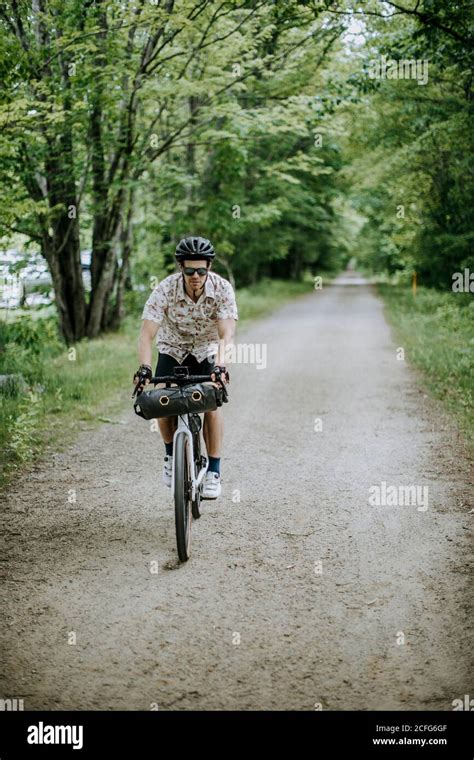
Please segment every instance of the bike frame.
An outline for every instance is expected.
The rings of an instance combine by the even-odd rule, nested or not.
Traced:
[[[187,414],[178,416],[178,424],[174,436],[174,445],[176,445],[176,436],[183,430],[188,438],[189,450],[190,454],[189,461],[189,465],[190,471],[189,476],[192,486],[192,500],[194,501],[199,487],[205,476],[207,468],[207,457],[206,463],[200,470],[196,478],[194,468],[195,457],[193,435],[191,428],[191,417],[194,416],[200,420],[201,416],[197,414],[194,415]],[[175,495],[175,470],[173,466],[172,473],[172,478],[171,489],[173,500]]]
[[[201,454],[201,434],[202,428],[201,413],[189,411],[183,414],[171,415],[177,417],[177,427],[173,437],[174,451],[180,451],[173,463],[171,478],[172,497],[175,505],[175,516],[176,536],[178,555],[181,562],[188,561],[190,554],[191,521],[200,517],[201,486],[207,470],[208,458]],[[206,375],[190,375],[188,367],[173,367],[173,375],[150,377],[149,382],[155,385],[165,383],[167,388],[174,386],[183,386],[195,383],[209,383],[218,384],[222,390],[222,402],[228,402],[227,389],[221,379],[221,369],[216,366],[216,371]],[[226,380],[230,380],[227,372],[225,372]],[[140,384],[136,383],[135,394]],[[175,482],[178,475],[180,483]],[[183,467],[187,466],[187,473]]]
[[[208,458],[203,456],[204,463],[201,467],[197,476],[195,473],[195,456],[193,434],[191,427],[191,421],[194,416],[199,420],[199,435],[201,435],[202,424],[201,423],[201,415],[196,413],[192,414],[188,413],[183,415],[177,415],[178,419],[177,428],[174,434],[173,442],[176,447],[176,438],[179,433],[184,432],[188,440],[189,450],[190,454],[189,458],[189,478],[192,488],[191,500],[195,501],[198,490],[206,474]],[[211,375],[190,375],[187,368],[175,369],[175,374],[172,376],[158,376],[150,378],[150,383],[156,384],[165,382],[168,388],[170,383],[178,385],[182,385],[195,382],[207,382],[211,381]],[[175,469],[173,466],[172,473],[171,491],[173,500],[175,497]],[[227,392],[225,386],[222,386],[223,390],[223,401],[227,401]]]

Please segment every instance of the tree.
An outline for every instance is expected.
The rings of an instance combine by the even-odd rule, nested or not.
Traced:
[[[13,1],[0,4],[5,83],[0,110],[3,143],[0,152],[0,175],[4,184],[14,182],[13,194],[2,196],[3,230],[20,231],[37,241],[51,269],[62,333],[67,342],[96,335],[119,321],[123,287],[130,258],[129,231],[137,189],[152,163],[185,140],[191,162],[193,141],[230,90],[252,77],[265,63],[253,53],[267,33],[266,21],[281,2],[220,2],[185,0],[150,3],[104,0],[34,1],[31,8]],[[80,251],[82,243],[92,247],[92,290],[89,298],[82,287]],[[240,77],[233,74],[231,66],[234,59],[252,62]],[[289,3],[294,12],[304,9],[305,3]],[[195,62],[202,52],[204,67],[200,73]]]

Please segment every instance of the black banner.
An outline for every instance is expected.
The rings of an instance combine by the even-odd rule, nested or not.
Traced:
[[[295,749],[304,743],[316,757],[324,751],[359,753],[363,757],[451,758],[471,760],[473,756],[472,715],[468,711],[438,712],[219,712],[94,712],[88,711],[20,712],[0,712],[0,760],[15,760],[21,757],[115,757],[119,756],[142,757],[142,753],[137,754],[138,748],[160,754],[165,751],[224,752],[251,752],[257,737],[268,747],[282,748],[285,742],[290,741]]]

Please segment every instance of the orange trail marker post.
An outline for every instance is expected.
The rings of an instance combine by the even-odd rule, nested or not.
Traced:
[[[417,286],[417,273],[415,272],[413,272],[412,281],[412,290],[414,298],[416,296]]]

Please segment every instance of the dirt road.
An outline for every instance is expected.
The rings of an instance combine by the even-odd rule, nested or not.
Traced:
[[[232,369],[231,402],[225,407],[226,431],[222,498],[205,504],[205,514],[193,527],[193,558],[185,565],[177,566],[172,507],[168,490],[161,483],[163,444],[130,407],[130,389],[124,390],[124,416],[94,432],[81,431],[75,444],[14,484],[3,512],[7,546],[1,566],[6,594],[2,623],[2,666],[0,696],[23,698],[25,709],[257,709],[326,710],[427,709],[452,710],[452,701],[472,692],[469,568],[469,465],[456,429],[426,392],[418,375],[400,355],[373,288],[348,273],[323,290],[311,292],[236,336],[239,343],[267,346],[266,367],[243,363]],[[402,504],[404,487],[418,487],[416,504]],[[145,443],[142,457],[133,456],[140,438]],[[382,503],[373,504],[378,485]]]

